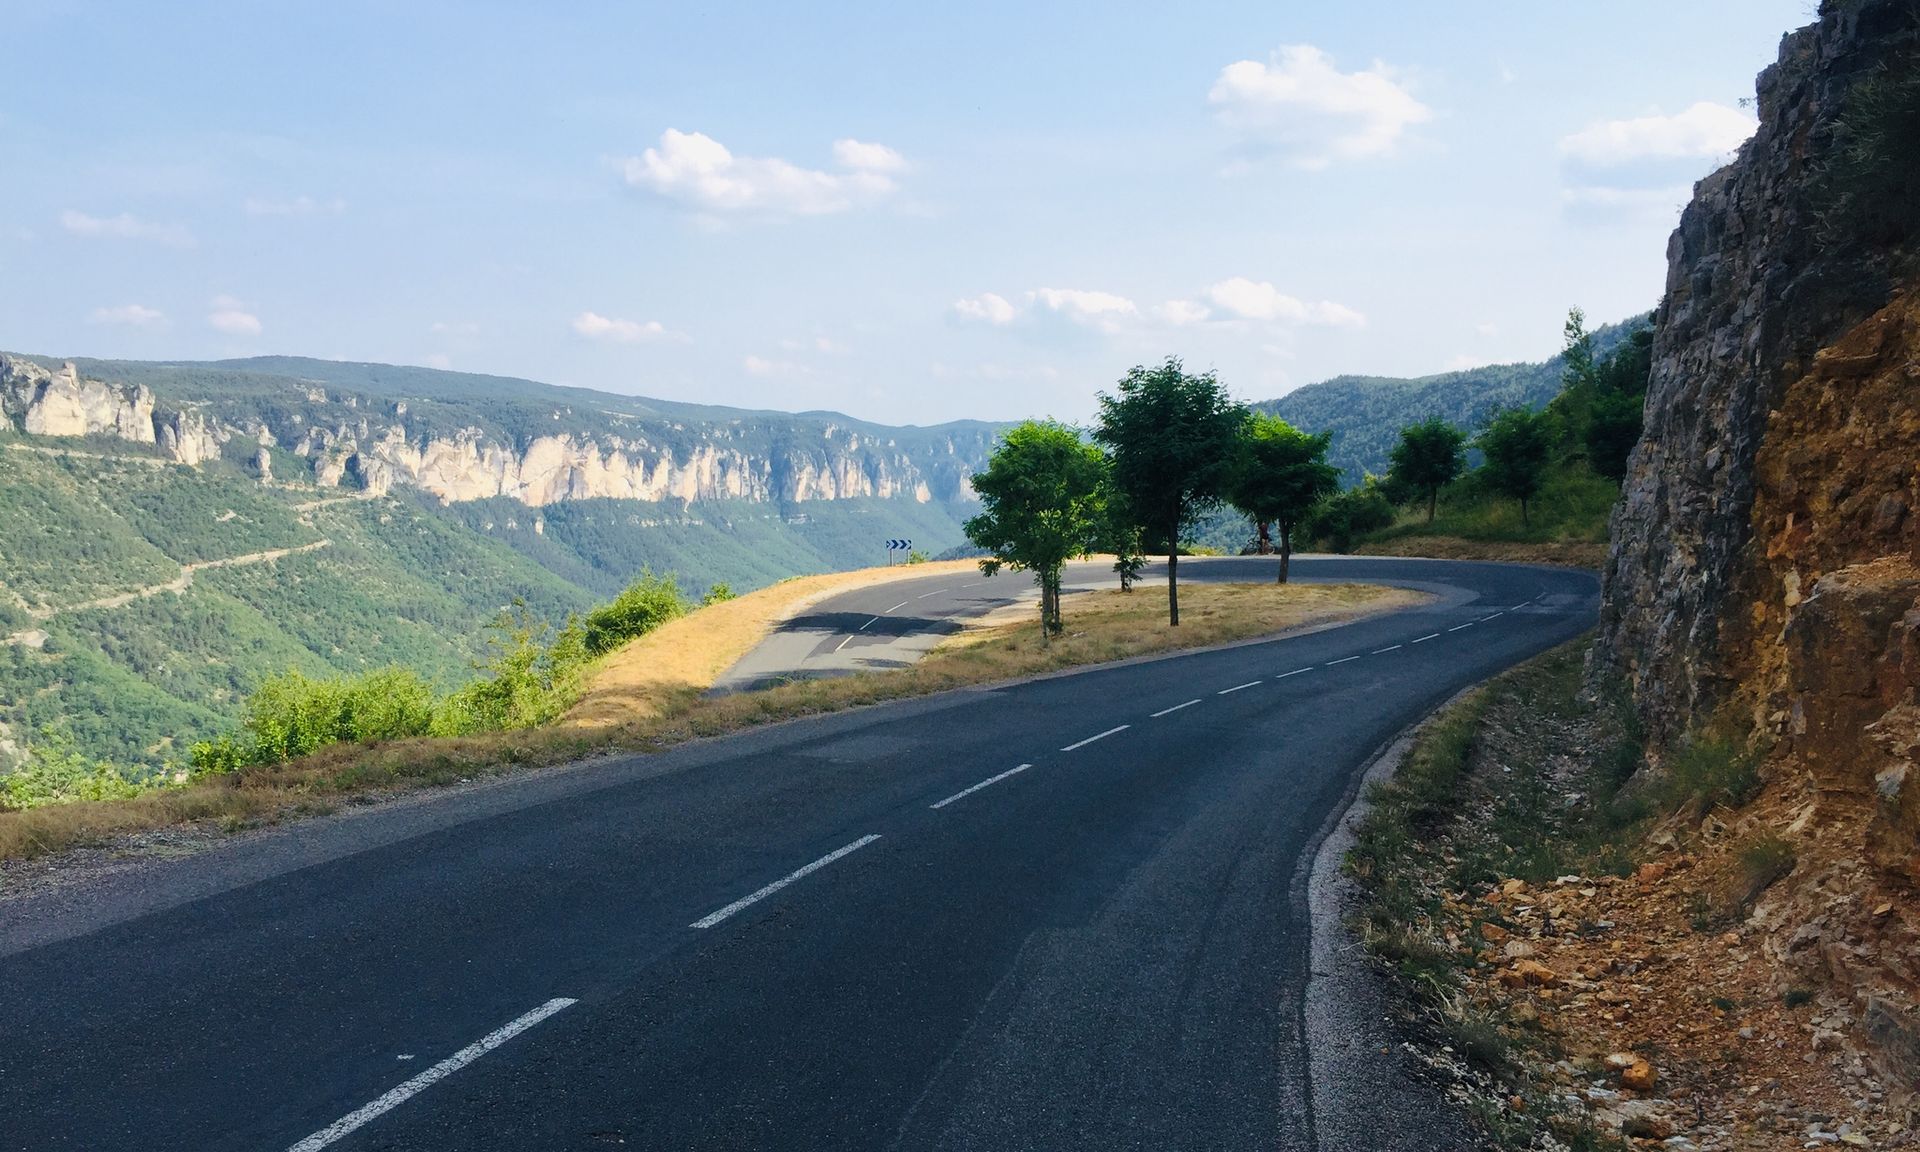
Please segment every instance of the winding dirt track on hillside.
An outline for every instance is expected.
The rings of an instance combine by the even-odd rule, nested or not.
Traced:
[[[330,538],[323,538],[303,545],[261,551],[238,556],[182,564],[179,575],[173,580],[64,606],[31,608],[28,613],[35,621],[43,621],[62,614],[91,609],[114,609],[165,592],[183,593],[192,586],[194,574],[202,570],[243,566],[274,561],[287,556],[315,551],[331,546]],[[18,643],[25,633],[16,633],[6,638],[9,643]]]

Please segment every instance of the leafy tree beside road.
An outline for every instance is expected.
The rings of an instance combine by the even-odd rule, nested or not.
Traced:
[[[1400,440],[1390,452],[1390,481],[1408,491],[1423,494],[1426,502],[1426,522],[1433,524],[1439,490],[1459,476],[1466,467],[1465,445],[1468,434],[1460,428],[1436,415],[1401,429]]]
[[[980,565],[989,574],[1003,564],[1015,570],[1032,569],[1040,586],[1043,633],[1050,636],[1063,631],[1059,602],[1061,568],[1068,559],[1093,551],[1107,525],[1101,497],[1107,476],[1106,461],[1097,448],[1083,442],[1075,428],[1052,421],[1026,421],[1006,433],[992,455],[986,469],[972,476],[972,486],[982,502],[982,512],[966,521],[965,530],[970,540],[994,554]]]
[[[1528,503],[1539,490],[1547,472],[1554,440],[1551,420],[1546,414],[1515,406],[1498,412],[1476,439],[1475,444],[1486,456],[1485,472],[1487,483],[1495,492],[1519,501],[1523,526],[1528,524]]]
[[[1309,434],[1298,430],[1280,418],[1254,414],[1247,423],[1239,461],[1229,495],[1230,502],[1254,520],[1265,552],[1271,524],[1278,531],[1280,559],[1277,581],[1284,584],[1288,578],[1294,528],[1308,516],[1318,501],[1339,489],[1339,471],[1325,460],[1331,433]]]
[[[1117,395],[1099,394],[1101,417],[1093,437],[1109,450],[1115,488],[1124,496],[1140,524],[1152,537],[1164,539],[1168,552],[1169,626],[1179,625],[1177,573],[1178,540],[1197,513],[1217,505],[1228,493],[1239,457],[1238,446],[1249,416],[1247,407],[1231,399],[1213,372],[1188,374],[1179,359],[1171,357],[1157,367],[1136,366],[1117,384]]]

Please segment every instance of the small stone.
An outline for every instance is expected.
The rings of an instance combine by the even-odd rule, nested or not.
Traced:
[[[1673,1135],[1672,1125],[1663,1117],[1642,1113],[1628,1117],[1621,1127],[1622,1134],[1631,1138],[1659,1140],[1665,1140]]]
[[[1500,943],[1505,941],[1510,937],[1510,933],[1504,928],[1497,924],[1490,922],[1484,922],[1479,925],[1478,931],[1482,938],[1492,943]]]
[[[1500,890],[1503,895],[1510,896],[1519,895],[1527,890],[1526,882],[1517,878],[1512,878],[1502,883]]]
[[[1619,1077],[1622,1086],[1641,1092],[1650,1091],[1657,1080],[1657,1072],[1649,1062],[1642,1059],[1636,1061],[1630,1066],[1620,1072]]]
[[[1882,917],[1887,915],[1892,911],[1892,906],[1891,902],[1882,902],[1873,909],[1872,914],[1875,917]]]
[[[1635,874],[1636,881],[1643,885],[1651,884],[1663,878],[1671,868],[1665,861],[1654,861],[1641,865]]]

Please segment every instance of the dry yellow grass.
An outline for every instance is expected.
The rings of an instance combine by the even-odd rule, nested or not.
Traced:
[[[1591,569],[1601,568],[1605,564],[1608,548],[1605,542],[1574,540],[1534,542],[1486,541],[1451,536],[1410,535],[1362,545],[1355,550],[1359,554],[1546,564]]]
[[[796,578],[688,614],[609,654],[595,669],[585,694],[561,721],[563,726],[599,728],[653,714],[681,698],[709,689],[725,671],[756,646],[778,624],[828,596],[847,589],[899,579],[977,571],[976,561],[959,560],[886,568],[874,568]]]
[[[1247,639],[1402,607],[1425,599],[1420,593],[1365,585],[1193,585],[1182,588],[1182,627],[1165,626],[1165,598],[1158,586],[1070,597],[1064,606],[1067,635],[1043,645],[1034,619],[980,627],[954,638],[908,669],[793,683],[762,691],[705,699],[700,670],[731,665],[725,653],[754,631],[747,622],[760,618],[762,630],[789,608],[750,607],[744,617],[726,616],[726,642],[682,635],[694,654],[673,657],[675,674],[628,670],[598,682],[597,723],[563,722],[549,728],[458,738],[420,738],[374,745],[336,745],[292,763],[262,766],[125,801],[61,805],[0,814],[0,861],[28,858],[166,826],[193,823],[234,829],[331,810],[342,800],[459,781],[530,765],[559,764],[606,752],[647,751],[784,720],[963,687],[1001,682],[1072,667]],[[834,588],[801,592],[789,605]],[[710,619],[708,608],[680,623]]]

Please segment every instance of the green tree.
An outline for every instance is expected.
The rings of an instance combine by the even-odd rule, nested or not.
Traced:
[[[1168,552],[1168,599],[1170,627],[1179,625],[1177,562],[1179,536],[1197,514],[1220,503],[1232,479],[1239,441],[1248,418],[1248,408],[1230,398],[1214,373],[1188,374],[1179,359],[1171,357],[1157,367],[1136,366],[1117,384],[1117,395],[1099,394],[1100,423],[1094,435],[1110,451],[1115,485],[1148,535],[1163,536]]]
[[[1652,364],[1652,332],[1642,329],[1605,358],[1596,370],[1596,391],[1583,440],[1588,460],[1595,471],[1617,482],[1624,480],[1628,459],[1641,434],[1646,393]]]
[[[1322,541],[1335,552],[1343,554],[1351,553],[1356,537],[1390,526],[1394,520],[1394,507],[1373,476],[1368,476],[1360,487],[1326,496],[1313,510],[1305,526],[1312,537]]]
[[[994,554],[980,563],[983,571],[990,574],[1003,564],[1015,570],[1031,569],[1040,587],[1043,637],[1062,631],[1059,601],[1061,567],[1068,559],[1091,551],[1097,544],[1104,524],[1101,496],[1107,473],[1106,461],[1098,449],[1083,442],[1075,428],[1053,421],[1027,421],[1006,432],[984,470],[972,476],[972,486],[982,502],[982,511],[963,526],[970,540]]]
[[[1264,546],[1269,537],[1269,524],[1278,529],[1280,557],[1277,581],[1284,584],[1288,579],[1294,529],[1324,496],[1338,490],[1338,470],[1325,461],[1331,433],[1307,434],[1277,417],[1255,414],[1248,420],[1241,448],[1241,456],[1229,493],[1230,502],[1254,521]]]
[[[589,612],[584,620],[586,650],[593,655],[603,654],[686,613],[689,606],[672,573],[657,575],[644,568],[640,575],[612,601]]]
[[[1512,407],[1496,413],[1474,443],[1486,456],[1484,470],[1487,483],[1494,491],[1519,501],[1524,526],[1528,524],[1528,504],[1542,484],[1550,457],[1553,437],[1547,415],[1521,407]]]
[[[1399,441],[1390,452],[1389,482],[1425,497],[1428,525],[1434,521],[1438,490],[1461,474],[1466,465],[1465,444],[1468,436],[1464,430],[1436,415],[1418,423],[1402,428]]]

